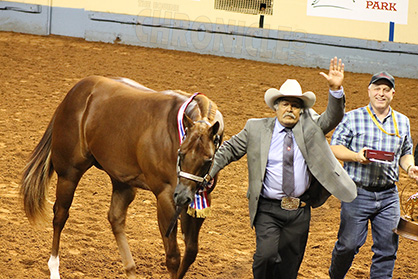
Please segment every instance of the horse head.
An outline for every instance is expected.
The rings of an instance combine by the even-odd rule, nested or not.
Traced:
[[[220,142],[220,137],[219,132],[220,124],[217,120],[213,125],[205,120],[194,121],[185,115],[186,136],[178,151],[177,168],[178,181],[174,194],[174,201],[177,206],[182,207],[186,206],[193,201],[195,193],[204,185],[206,176],[211,168],[215,152],[219,146]]]

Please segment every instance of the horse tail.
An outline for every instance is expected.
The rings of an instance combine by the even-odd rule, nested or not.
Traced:
[[[47,128],[42,138],[31,154],[28,162],[24,168],[21,183],[20,193],[23,199],[23,205],[25,213],[31,224],[35,224],[41,221],[46,221],[47,217],[46,205],[47,201],[48,186],[54,170],[51,159],[51,146],[53,125],[55,117],[54,115]]]

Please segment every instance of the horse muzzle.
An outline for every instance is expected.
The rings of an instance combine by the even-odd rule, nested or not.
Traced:
[[[206,180],[204,179],[207,179],[208,175],[204,177],[199,176],[179,170],[177,175],[179,179],[174,194],[174,201],[176,206],[185,206],[189,204],[193,201],[194,197],[194,192],[198,190],[203,184]],[[197,183],[196,187],[193,192],[190,187],[180,181],[180,177],[184,181],[188,181],[193,183]]]
[[[183,207],[188,205],[189,204],[193,201],[194,196],[192,192],[189,187],[181,183],[179,183],[176,187],[175,191],[173,196],[175,205]]]

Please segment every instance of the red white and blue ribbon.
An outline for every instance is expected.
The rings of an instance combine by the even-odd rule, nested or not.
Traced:
[[[199,218],[206,218],[209,213],[210,203],[209,205],[208,194],[213,190],[214,184],[214,179],[211,179],[211,180],[208,185],[207,185],[202,189],[199,190],[195,195],[195,200],[190,203],[188,211],[189,215]]]
[[[198,92],[195,93],[183,103],[178,112],[177,117],[178,129],[179,139],[180,145],[181,145],[185,136],[185,131],[184,127],[183,120],[184,113],[189,104],[190,104],[197,95],[202,94]]]
[[[196,192],[194,201],[192,201],[189,205],[187,212],[190,215],[197,218],[205,218],[209,215],[210,209],[210,205],[208,199],[208,194],[213,190],[214,180],[212,179],[209,185],[206,186]],[[183,121],[183,117],[186,110],[188,106],[193,100],[197,95],[202,94],[198,92],[195,93],[183,103],[179,110],[177,115],[178,131],[180,146],[185,138],[185,130]]]

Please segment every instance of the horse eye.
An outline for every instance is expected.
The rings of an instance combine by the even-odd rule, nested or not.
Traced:
[[[204,162],[204,167],[210,167],[212,164],[212,160],[210,159],[205,159]]]
[[[205,175],[209,170],[212,164],[212,160],[210,159],[204,159],[202,167],[200,171],[201,173],[201,175]]]

